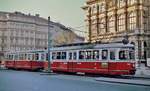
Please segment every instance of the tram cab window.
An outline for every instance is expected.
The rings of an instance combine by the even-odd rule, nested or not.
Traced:
[[[135,59],[135,55],[134,51],[130,51],[129,54],[129,58],[131,59]]]
[[[85,53],[84,51],[80,51],[79,54],[79,59],[84,59]]]
[[[94,50],[93,53],[93,59],[99,59],[99,51],[98,50]]]
[[[128,55],[126,51],[125,50],[121,50],[119,53],[119,59],[122,60],[127,60],[128,59]]]
[[[62,52],[61,59],[66,59],[66,52]]]
[[[102,50],[102,60],[107,60],[108,58],[108,50]]]
[[[110,60],[115,60],[115,51],[110,51]]]

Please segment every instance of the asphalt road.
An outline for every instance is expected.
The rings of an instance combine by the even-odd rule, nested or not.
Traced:
[[[94,79],[96,79],[93,77],[78,76],[72,75],[66,75],[58,74],[48,75],[44,73],[38,72],[32,72],[18,71],[4,70],[0,70],[0,91],[150,91],[150,87],[144,86],[131,85],[123,84],[111,83],[95,81]]]

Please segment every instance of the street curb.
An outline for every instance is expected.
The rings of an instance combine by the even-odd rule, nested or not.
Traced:
[[[126,77],[133,78],[146,79],[150,79],[150,76],[146,75],[148,76],[123,76]]]
[[[145,81],[145,83],[142,83],[142,82],[144,82],[143,80],[131,80],[131,79],[116,79],[116,78],[97,78],[95,79],[96,81],[101,81],[101,82],[108,82],[108,83],[120,83],[120,84],[140,85],[140,86],[149,86],[150,87],[150,81],[148,82],[148,81]],[[139,82],[139,83],[137,81],[142,81],[141,83]],[[128,80],[130,80],[129,82]],[[132,81],[132,82],[131,82]]]

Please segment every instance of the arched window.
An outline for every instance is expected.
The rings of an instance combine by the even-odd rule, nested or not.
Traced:
[[[93,13],[94,15],[97,11],[96,5],[93,5],[91,8],[92,15]]]
[[[138,1],[136,0],[128,0],[128,5],[132,5],[136,3]]]
[[[128,22],[129,26],[128,24],[128,30],[134,30],[136,27],[136,13],[135,12],[131,12],[130,14],[129,12],[128,19],[129,19]]]
[[[105,2],[102,2],[100,5],[99,10],[100,12],[104,12],[105,10],[105,5],[106,7]]]
[[[125,15],[123,14],[121,15],[119,15],[118,18],[118,31],[124,31],[125,29]]]
[[[118,0],[118,7],[121,8],[119,7],[124,7],[125,5],[125,1],[127,0]]]

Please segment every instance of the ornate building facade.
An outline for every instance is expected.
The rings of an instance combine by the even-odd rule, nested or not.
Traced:
[[[39,16],[39,14],[34,15],[26,14],[19,12],[11,12],[13,13],[7,12],[0,12],[0,60],[2,56],[3,58],[4,53],[8,51],[12,51],[27,50],[46,49],[48,45],[48,20],[43,18]],[[84,41],[84,39],[83,38],[78,36],[72,31],[63,25],[61,24],[50,21],[50,29],[51,37],[53,40],[53,45],[62,44],[66,43],[79,42]],[[66,37],[66,36],[70,35],[70,37]]]
[[[128,38],[129,42],[134,44],[135,45],[136,55],[136,59],[137,61],[146,63],[146,60],[148,56],[150,56],[150,31],[150,0],[87,0],[82,8],[86,13],[86,18],[85,20],[87,28],[89,34],[88,37],[88,41],[93,42],[99,41],[102,42],[110,42],[121,41],[126,38],[127,40]]]

